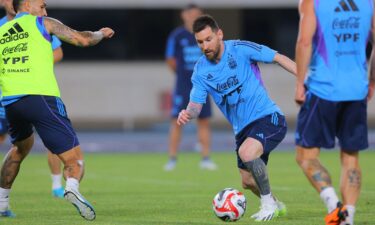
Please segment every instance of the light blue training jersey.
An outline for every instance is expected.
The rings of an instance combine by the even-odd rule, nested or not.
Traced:
[[[361,100],[366,97],[368,90],[368,84],[366,54],[366,46],[370,36],[373,11],[373,0],[314,0],[315,13],[317,18],[317,26],[313,42],[313,51],[308,76],[305,83],[310,91],[321,98],[332,101],[340,101]]]
[[[234,133],[238,134],[245,126],[258,119],[278,111],[281,115],[282,114],[279,108],[269,97],[262,81],[260,71],[257,62],[263,62],[268,63],[273,62],[276,52],[266,46],[257,44],[252,42],[236,40],[230,40],[224,42],[225,47],[224,52],[219,63],[210,62],[204,55],[199,59],[194,69],[192,79],[193,87],[190,94],[190,101],[195,103],[204,104],[208,93],[212,96],[216,104],[233,127]]]

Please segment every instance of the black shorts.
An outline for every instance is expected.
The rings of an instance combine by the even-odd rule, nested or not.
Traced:
[[[65,106],[61,99],[57,97],[36,95],[28,95],[13,103],[5,107],[6,112],[9,125],[9,131],[12,143],[23,140],[31,136],[33,132],[33,126],[45,145],[53,154],[60,154],[73,148],[79,145],[79,142],[75,132],[67,115]]]
[[[244,162],[239,158],[238,151],[243,142],[249,137],[253,138],[259,141],[263,146],[263,153],[261,158],[267,165],[270,152],[276,148],[279,143],[283,140],[286,134],[287,130],[287,125],[284,116],[276,112],[272,114],[256,120],[252,122],[240,131],[236,136],[236,146],[237,162],[238,168],[246,169]]]
[[[337,102],[325,100],[307,91],[306,94],[306,102],[302,105],[298,115],[297,128],[295,138],[296,144],[302,147],[309,148],[317,147],[320,148],[335,148],[335,138],[336,136],[339,140],[340,147],[344,150],[350,152],[354,152],[368,148],[367,110],[367,101],[366,99],[358,101],[341,101]]]

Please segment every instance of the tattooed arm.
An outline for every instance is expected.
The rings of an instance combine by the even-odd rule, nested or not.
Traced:
[[[182,110],[179,114],[177,121],[177,124],[180,125],[184,125],[192,119],[197,118],[199,115],[202,109],[203,105],[198,103],[190,102],[189,103],[186,110]]]
[[[106,38],[110,38],[113,36],[114,32],[111,28],[103,28],[98,31],[93,32],[89,31],[77,31],[63,24],[59,21],[55,19],[49,17],[45,17],[44,24],[48,32],[55,35],[63,41],[79,47],[87,47],[95,45],[99,43],[102,39]]]

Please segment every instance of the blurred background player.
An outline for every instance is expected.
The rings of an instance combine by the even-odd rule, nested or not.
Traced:
[[[202,53],[196,43],[192,30],[193,23],[195,19],[202,15],[202,10],[196,5],[190,4],[181,11],[181,17],[183,22],[183,26],[181,26],[172,31],[168,38],[166,50],[166,61],[169,68],[176,74],[175,87],[172,99],[172,108],[171,117],[172,115],[169,134],[169,160],[164,167],[165,170],[169,171],[174,169],[176,165],[178,148],[181,140],[182,128],[176,122],[179,112],[186,107],[189,101],[189,94],[192,87],[191,78],[195,63],[202,54]],[[211,134],[209,120],[212,114],[210,102],[207,98],[207,104],[205,104],[197,120],[197,134],[199,143],[198,145],[201,149],[202,161],[201,159],[200,166],[202,169],[213,170],[217,168],[216,164],[209,158],[211,139]]]
[[[299,33],[296,47],[297,77],[295,100],[301,107],[298,117],[296,136],[296,158],[299,165],[314,188],[318,191],[328,210],[328,214],[325,219],[327,225],[354,225],[355,206],[359,197],[361,184],[361,171],[359,161],[359,151],[368,148],[367,111],[367,102],[372,97],[375,84],[374,57],[371,58],[370,83],[367,75],[366,49],[367,43],[370,38],[374,40],[375,28],[373,1],[355,0],[337,1],[301,0],[299,5],[300,17]],[[341,173],[340,189],[344,206],[340,203],[337,195],[332,185],[331,177],[329,173],[319,160],[320,148],[334,148],[336,136],[339,140],[340,147]]]
[[[13,0],[13,8],[17,13],[14,19],[0,27],[1,44],[0,52],[22,44],[23,48],[18,51],[11,51],[5,55],[1,55],[2,76],[0,78],[0,85],[3,95],[2,103],[5,108],[9,126],[9,131],[13,145],[5,157],[1,168],[0,187],[0,216],[8,217],[13,216],[9,206],[9,196],[12,185],[20,169],[21,163],[31,150],[34,141],[33,128],[37,131],[45,146],[60,158],[64,164],[64,174],[66,178],[65,199],[74,205],[82,217],[88,220],[94,220],[96,215],[92,206],[79,192],[79,183],[82,178],[84,169],[84,162],[78,139],[67,115],[65,107],[60,97],[60,92],[54,75],[53,54],[51,50],[51,34],[55,34],[64,41],[77,46],[86,47],[95,45],[105,38],[111,38],[115,32],[109,28],[103,28],[95,32],[86,31],[80,32],[74,30],[51,18],[32,16],[42,10],[46,16],[46,4],[44,0]]]
[[[285,56],[280,54],[266,46],[247,41],[233,40],[223,41],[223,32],[219,27],[216,21],[210,16],[200,16],[194,23],[193,30],[196,40],[204,55],[197,61],[192,78],[193,87],[190,96],[190,101],[186,109],[179,112],[178,124],[183,125],[192,119],[197,118],[207,100],[207,95],[210,94],[219,108],[233,127],[236,143],[237,164],[242,180],[242,184],[245,189],[249,189],[260,198],[261,204],[260,211],[251,216],[256,221],[268,221],[286,213],[285,205],[278,201],[271,192],[267,169],[269,155],[285,137],[287,129],[285,118],[277,105],[269,98],[261,78],[258,62],[270,63],[275,62],[291,73],[296,74],[296,66],[294,62]]]
[[[62,185],[62,173],[61,162],[57,155],[53,154],[49,151],[47,151],[48,163],[51,172],[52,186],[52,195],[55,197],[64,198],[64,189]],[[4,7],[6,14],[0,21],[0,27],[7,22],[13,19],[16,15],[13,9],[12,0],[2,0],[1,5]],[[0,145],[5,141],[8,128],[8,123],[6,119],[5,110],[0,103]],[[61,46],[61,41],[54,35],[52,35],[52,41],[51,43],[53,51],[54,62],[60,62],[63,57],[63,52]],[[43,14],[44,11],[40,8],[37,8],[34,15],[37,16],[48,16]]]

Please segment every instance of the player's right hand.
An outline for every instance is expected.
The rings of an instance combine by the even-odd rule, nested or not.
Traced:
[[[104,38],[106,39],[111,38],[114,34],[115,33],[111,28],[105,27],[106,28],[102,28],[98,31],[102,32]]]
[[[191,120],[191,117],[188,111],[187,110],[183,110],[179,113],[177,121],[177,124],[181,126],[182,125],[184,125]]]
[[[296,86],[295,95],[295,101],[298,105],[302,105],[305,101],[305,88],[303,83],[301,83],[297,82]]]

